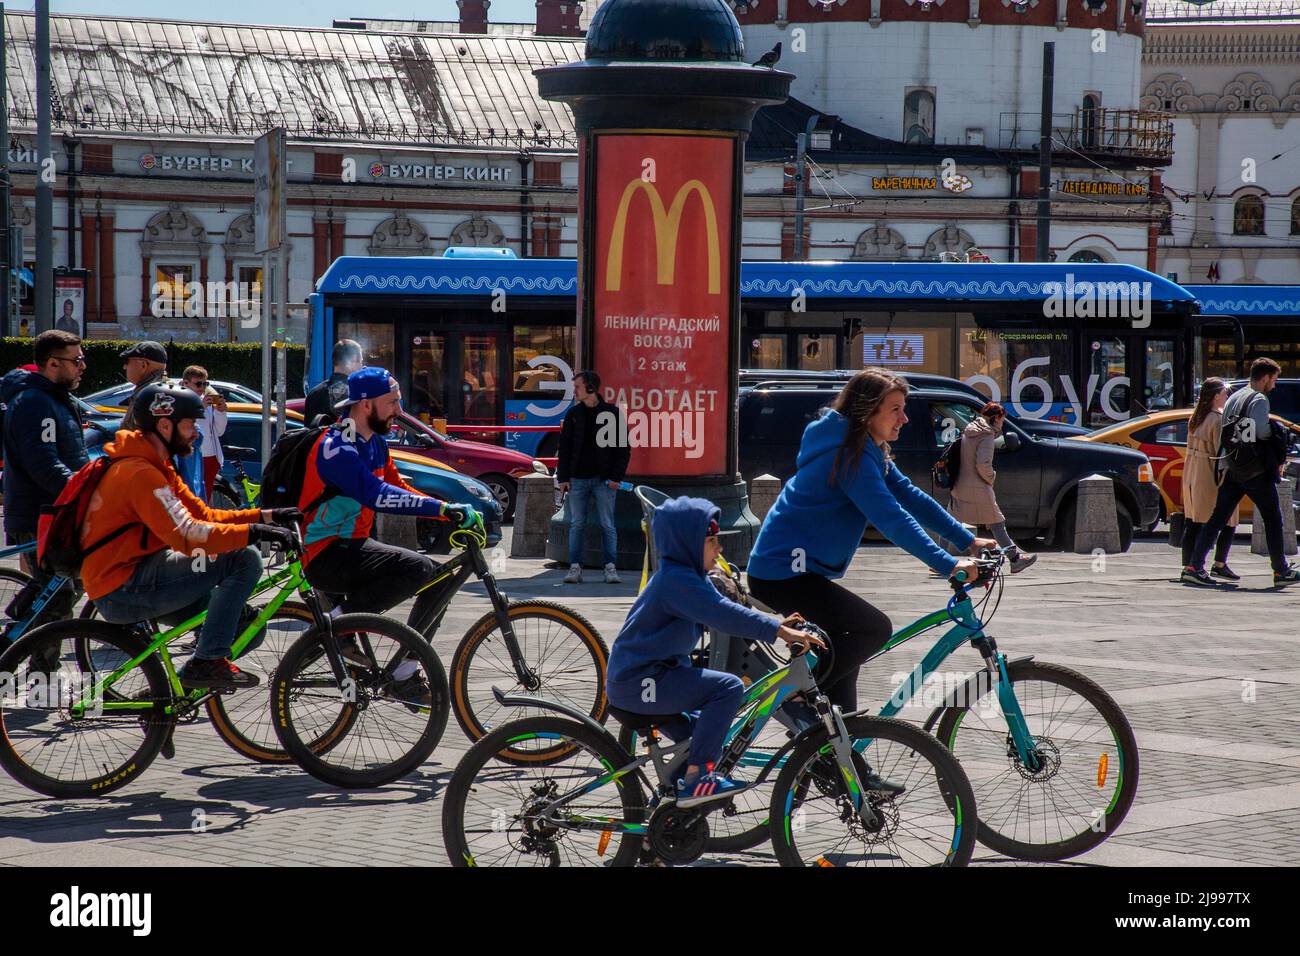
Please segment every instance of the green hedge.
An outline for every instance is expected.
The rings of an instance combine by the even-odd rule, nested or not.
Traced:
[[[261,345],[252,343],[187,343],[165,342],[169,358],[168,373],[178,377],[190,364],[205,367],[212,379],[234,382],[261,391]],[[82,342],[88,363],[77,393],[86,395],[117,384],[124,380],[119,353],[134,343],[129,341],[87,340]],[[33,361],[32,338],[0,338],[0,374]],[[288,348],[287,385],[290,398],[303,397],[302,384],[306,358],[305,346],[291,344]]]

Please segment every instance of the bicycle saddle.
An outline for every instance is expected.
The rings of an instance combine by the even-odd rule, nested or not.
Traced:
[[[238,446],[228,445],[222,445],[224,452],[229,456],[239,459],[247,459],[255,457],[257,453],[256,449]]]
[[[607,713],[631,731],[643,734],[651,728],[681,722],[686,719],[682,711],[669,714],[643,714],[627,711],[609,704]]]

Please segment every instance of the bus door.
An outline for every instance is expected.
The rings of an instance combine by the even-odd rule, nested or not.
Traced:
[[[406,335],[408,389],[403,398],[406,409],[426,422],[443,418],[450,424],[498,426],[502,424],[503,396],[500,381],[504,334],[496,331],[430,329],[417,327]]]
[[[1082,380],[1089,392],[1084,424],[1089,427],[1102,427],[1125,419],[1175,407],[1188,385],[1183,381],[1182,341],[1173,334],[1165,332],[1141,333],[1132,331],[1082,330],[1081,337]]]

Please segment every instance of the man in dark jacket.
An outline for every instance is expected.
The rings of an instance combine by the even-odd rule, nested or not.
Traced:
[[[560,490],[568,493],[570,524],[569,545],[570,569],[564,583],[580,583],[583,563],[584,535],[590,500],[594,496],[603,538],[604,575],[606,583],[621,583],[616,568],[617,535],[614,522],[615,495],[625,475],[630,459],[630,447],[617,441],[598,441],[598,434],[624,435],[619,409],[599,396],[600,378],[594,371],[580,371],[574,378],[575,405],[566,413],[560,434],[556,477]]]
[[[5,532],[10,546],[34,541],[41,508],[54,502],[74,473],[88,462],[80,411],[70,393],[79,386],[86,363],[79,336],[53,329],[40,334],[34,341],[36,373],[17,369],[0,379],[0,400],[6,404],[3,439],[4,465],[3,483]],[[42,620],[46,621],[68,618],[81,593],[80,581],[59,591]],[[38,572],[31,553],[22,562],[35,581],[19,595],[29,604],[50,579]]]
[[[126,403],[126,410],[121,427],[125,430],[137,430],[139,426],[134,419],[134,400],[141,390],[151,384],[173,384],[168,380],[166,371],[168,356],[166,350],[160,343],[153,341],[143,341],[137,343],[120,353],[125,377],[135,387]]]
[[[330,423],[340,420],[336,406],[348,399],[348,376],[364,366],[363,350],[358,342],[348,339],[341,339],[335,344],[332,355],[333,373],[329,379],[318,384],[307,393],[303,412],[305,422],[309,425],[316,424],[317,416],[326,415]]]

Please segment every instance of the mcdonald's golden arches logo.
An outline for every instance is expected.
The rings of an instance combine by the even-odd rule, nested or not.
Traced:
[[[630,181],[623,191],[613,224],[606,265],[605,291],[620,291],[623,256],[629,208],[638,190],[644,191],[651,207],[656,243],[657,285],[674,285],[676,254],[680,224],[686,202],[693,195],[698,196],[704,213],[708,252],[708,293],[715,294],[721,293],[721,254],[716,211],[708,188],[698,179],[690,179],[678,189],[670,207],[665,207],[656,185],[638,177]]]

